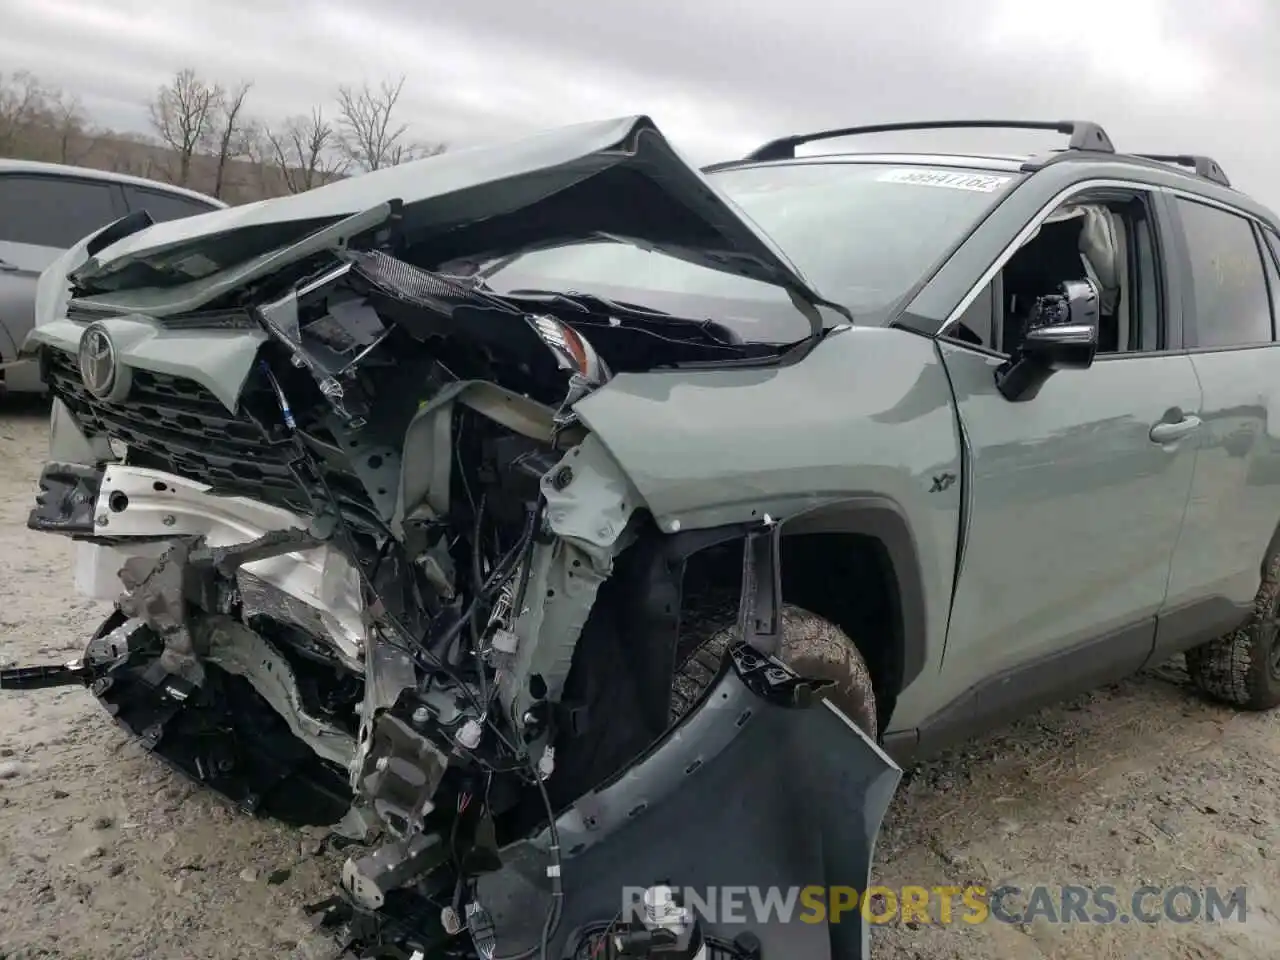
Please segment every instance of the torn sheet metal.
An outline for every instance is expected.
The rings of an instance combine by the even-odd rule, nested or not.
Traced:
[[[369,411],[366,400],[354,386],[353,373],[364,359],[376,350],[390,334],[392,328],[382,322],[374,310],[348,294],[325,304],[328,310],[319,318],[303,325],[300,317],[300,305],[305,299],[321,297],[351,271],[352,263],[342,263],[318,277],[297,287],[274,301],[258,306],[255,312],[263,324],[290,352],[294,365],[308,371],[336,414],[349,429],[359,429],[366,424]],[[273,377],[273,384],[285,409],[290,404]]]
[[[211,617],[200,621],[207,660],[229,672],[246,678],[258,692],[285,720],[295,735],[313,749],[317,755],[344,768],[351,764],[356,748],[354,738],[337,726],[310,714],[305,709],[293,670],[286,659],[258,634],[228,617]]]
[[[249,245],[265,224],[284,229],[292,244],[254,260],[273,272],[302,259],[302,252],[339,248],[352,232],[342,220],[316,231],[314,225],[366,211],[368,233],[380,228],[397,209],[399,230],[425,249],[438,248],[440,255],[422,263],[482,255],[490,257],[598,236],[631,243],[703,266],[782,287],[807,305],[822,305],[846,312],[817,293],[781,249],[717,190],[712,182],[673,148],[649,117],[633,116],[575,125],[487,148],[455,151],[328,184],[299,194],[149,227],[118,241],[83,268],[76,279],[108,297],[131,263],[149,264],[160,271],[204,253],[215,265],[234,236]],[[264,273],[226,264],[223,273],[212,273],[198,291],[174,291],[173,304],[189,311]],[[814,336],[821,332],[821,316],[809,306]],[[168,307],[167,302],[147,311],[155,317]],[[645,216],[635,215],[636,203],[643,204]],[[328,239],[326,231],[337,231],[342,239]]]
[[[817,885],[867,889],[878,833],[902,772],[875,743],[821,695],[797,699],[794,671],[740,643],[731,649],[725,668],[703,702],[645,756],[613,781],[583,797],[557,818],[558,839],[563,850],[564,910],[552,938],[550,956],[568,956],[587,931],[602,929],[625,901],[626,891],[647,889],[657,879],[716,904],[721,900],[707,891],[749,888],[784,891]],[[514,956],[538,946],[550,894],[546,868],[551,834],[547,830],[503,850],[504,869],[479,879],[477,896],[493,916],[501,955]],[[854,910],[836,924],[805,923],[798,915],[757,917],[748,910],[736,916],[702,917],[707,934],[726,940],[748,932],[761,943],[759,956],[803,960],[869,960],[869,924]]]
[[[542,480],[547,526],[556,536],[547,543],[535,543],[530,562],[530,575],[524,600],[512,626],[517,640],[513,666],[499,677],[499,696],[515,716],[521,716],[532,702],[528,679],[536,674],[544,680],[548,700],[557,701],[567,677],[577,643],[602,583],[612,574],[614,558],[632,541],[628,521],[641,502],[637,492],[598,440],[589,434],[581,444],[572,448]]]
[[[273,531],[304,530],[308,524],[286,509],[238,497],[221,497],[210,494],[207,485],[169,474],[144,468],[113,464],[105,472],[96,508],[99,532],[110,537],[154,537],[159,530],[172,537],[200,537],[208,548],[227,547],[253,541]],[[324,626],[324,632],[351,669],[362,672],[362,653],[365,639],[364,606],[359,576],[351,562],[329,542],[246,563],[241,570],[309,607]]]
[[[549,444],[555,433],[554,412],[544,405],[489,381],[470,380],[450,382],[419,408],[406,430],[403,446],[403,465],[396,508],[391,524],[393,531],[402,537],[404,520],[424,506],[432,517],[447,516],[450,506],[449,495],[454,449],[453,420],[454,404],[460,403],[523,436]]]

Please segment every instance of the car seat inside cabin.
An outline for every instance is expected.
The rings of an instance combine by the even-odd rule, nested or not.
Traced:
[[[1058,294],[1064,281],[1090,280],[1099,294],[1099,353],[1118,352],[1129,345],[1127,289],[1126,225],[1122,214],[1099,204],[1067,204],[1054,211],[1023,244],[996,277],[965,312],[957,329],[958,338],[1010,354],[1021,344],[1038,298]]]

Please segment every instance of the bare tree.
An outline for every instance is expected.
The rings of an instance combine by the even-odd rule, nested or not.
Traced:
[[[90,146],[86,129],[87,119],[81,102],[78,97],[59,91],[50,96],[49,110],[57,137],[58,161],[65,164],[79,163],[88,153]]]
[[[201,77],[190,68],[179,71],[156,94],[148,105],[154,134],[114,131],[95,125],[78,96],[43,82],[31,72],[0,73],[0,156],[76,163],[194,186],[235,202],[312,189],[357,169],[374,169],[443,150],[443,146],[423,146],[408,140],[407,125],[393,122],[405,79],[375,87],[344,88],[340,114],[316,108],[309,115],[292,117],[272,129],[250,117],[247,104],[255,85],[247,80],[230,87]]]
[[[172,81],[159,89],[154,100],[149,106],[152,125],[161,141],[175,153],[176,170],[169,171],[169,179],[183,187],[189,183],[193,158],[199,149],[207,147],[213,137],[218,115],[227,96],[220,85],[206,83],[189,67],[176,74]]]
[[[165,175],[157,169],[157,155],[170,153],[167,148],[157,144],[148,136],[134,132],[106,130],[100,133],[98,139],[100,148],[95,154],[100,163],[94,165],[104,166],[114,172],[152,179]]]
[[[286,192],[283,180],[278,171],[271,139],[271,130],[267,124],[255,122],[246,126],[243,139],[244,147],[244,155],[241,164],[247,168],[246,172],[252,179],[252,183],[245,182],[241,185],[245,192],[252,194],[252,200],[276,196]]]
[[[338,90],[340,140],[343,152],[358,170],[370,171],[442,152],[446,147],[442,144],[422,145],[406,140],[408,125],[394,121],[393,116],[405,83],[403,74],[395,83],[384,79],[376,90],[366,82],[359,88],[344,86]]]
[[[319,186],[345,174],[351,162],[344,153],[340,134],[331,122],[324,118],[322,109],[317,107],[307,116],[299,116],[288,119],[278,131],[266,131],[271,157],[278,169],[288,191],[295,194]]]
[[[427,143],[415,142],[407,144],[396,144],[389,152],[389,166],[434,156],[446,152],[447,144],[441,142]]]
[[[34,127],[38,126],[45,113],[47,102],[47,91],[35,75],[26,71],[19,71],[6,78],[0,73],[0,154],[13,155],[23,152],[20,147],[28,137]]]
[[[228,170],[230,162],[249,156],[254,136],[254,124],[244,115],[244,102],[253,84],[248,81],[243,81],[228,91],[219,90],[212,126],[216,137],[216,167],[213,193],[215,197],[224,198]]]

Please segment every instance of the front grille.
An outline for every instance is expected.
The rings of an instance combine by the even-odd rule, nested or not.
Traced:
[[[292,448],[282,432],[274,436],[265,426],[271,396],[268,386],[253,379],[246,386],[235,414],[231,412],[206,388],[190,379],[134,368],[130,393],[123,402],[100,401],[84,388],[73,355],[51,348],[45,373],[52,391],[67,406],[87,436],[106,435],[124,442],[130,450],[129,461],[211,485],[219,493],[244,495],[276,503],[298,502],[304,495],[289,468]],[[262,410],[262,417],[253,415],[253,410]]]

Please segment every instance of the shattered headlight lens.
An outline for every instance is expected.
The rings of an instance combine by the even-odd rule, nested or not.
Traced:
[[[608,367],[587,339],[567,324],[552,316],[544,315],[528,315],[528,321],[540,338],[555,354],[562,369],[572,370],[594,385],[602,384],[612,377]]]

